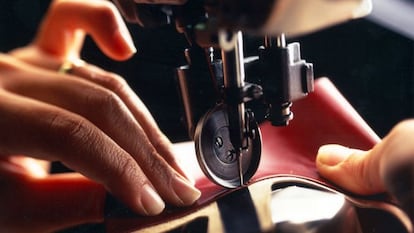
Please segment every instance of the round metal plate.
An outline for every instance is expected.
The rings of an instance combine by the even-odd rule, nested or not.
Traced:
[[[234,148],[230,140],[229,131],[228,115],[225,105],[218,105],[208,112],[199,122],[196,129],[194,137],[197,157],[200,166],[204,173],[208,177],[214,182],[224,187],[231,188],[239,187],[241,185],[239,169],[238,159],[234,152]],[[259,164],[261,153],[261,138],[259,129],[255,120],[251,125],[251,137],[248,138],[248,148],[244,149],[241,157],[243,180],[245,182],[249,181],[255,173]]]

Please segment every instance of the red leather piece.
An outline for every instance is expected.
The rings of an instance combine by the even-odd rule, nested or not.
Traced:
[[[292,109],[295,115],[288,127],[273,127],[268,122],[261,124],[260,128],[262,133],[262,156],[258,170],[250,183],[259,182],[264,179],[279,176],[296,176],[308,179],[330,186],[317,173],[314,160],[318,149],[321,145],[333,143],[341,144],[351,147],[367,150],[380,140],[374,132],[365,122],[328,79],[322,78],[315,81],[315,91],[305,98],[294,103]],[[176,144],[176,149],[185,165],[184,166],[195,179],[196,185],[202,192],[200,200],[194,205],[188,208],[182,208],[170,209],[161,215],[154,217],[115,217],[106,220],[108,231],[122,232],[128,230],[135,230],[143,227],[165,222],[170,218],[180,217],[197,210],[232,191],[219,187],[206,178],[198,166],[195,155],[193,143]]]
[[[365,150],[369,149],[380,140],[374,132],[358,114],[355,110],[346,100],[329,80],[325,78],[320,78],[315,83],[315,92],[303,99],[294,103],[292,108],[295,115],[289,126],[285,127],[273,127],[268,123],[261,124],[261,130],[263,139],[262,160],[257,173],[253,179],[257,179],[278,174],[287,174],[303,176],[309,178],[320,180],[315,168],[314,161],[318,150],[321,145],[334,143]]]

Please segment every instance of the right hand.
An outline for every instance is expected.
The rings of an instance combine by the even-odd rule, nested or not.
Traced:
[[[400,206],[408,215],[414,224],[414,145],[412,140],[414,140],[414,120],[411,119],[400,122],[391,130],[389,134],[385,137],[370,150],[366,151],[354,149],[339,145],[326,145],[320,148],[317,157],[316,163],[319,173],[324,177],[346,190],[353,193],[363,195],[371,195],[385,192],[393,196]]]

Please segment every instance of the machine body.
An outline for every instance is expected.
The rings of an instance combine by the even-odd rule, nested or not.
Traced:
[[[290,109],[292,102],[305,96],[313,90],[313,66],[301,58],[299,43],[286,44],[285,36],[297,35],[310,32],[339,22],[361,16],[369,12],[371,7],[370,1],[362,0],[347,0],[339,1],[317,0],[189,0],[179,5],[136,3],[141,1],[123,0],[115,0],[118,6],[128,21],[137,23],[144,27],[156,27],[170,23],[187,38],[188,45],[184,53],[187,63],[177,68],[177,79],[184,110],[185,120],[190,138],[194,139],[198,161],[204,173],[214,182],[224,187],[233,188],[245,185],[255,173],[259,164],[261,153],[261,136],[254,112],[246,106],[250,101],[265,106],[264,118],[269,119],[274,126],[287,126],[293,115]],[[246,58],[243,54],[243,32],[263,36],[263,44],[257,51],[257,56]],[[249,77],[247,69],[258,71]]]

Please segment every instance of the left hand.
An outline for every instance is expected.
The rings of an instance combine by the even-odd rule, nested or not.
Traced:
[[[103,186],[77,173],[70,173],[49,175],[49,161],[45,161],[20,155],[0,155],[0,230],[8,232],[50,232],[78,224],[103,221],[104,207],[106,192]],[[33,42],[25,47],[17,49],[1,56],[0,69],[5,70],[9,69],[5,64],[9,62],[26,66],[28,72],[34,71],[32,77],[21,75],[24,77],[36,79],[36,74],[56,72],[63,63],[69,61],[80,62],[79,55],[86,33],[90,34],[104,53],[115,60],[124,60],[130,58],[136,51],[128,31],[120,16],[112,5],[101,2],[82,3],[78,5],[63,1],[54,1]],[[103,77],[111,78],[116,75],[104,71],[97,67],[85,64],[86,70],[105,75]],[[2,73],[1,79],[12,78],[6,73]],[[98,23],[106,27],[95,27]],[[96,23],[89,19],[96,19]]]
[[[28,46],[14,50],[7,54],[0,54],[0,90],[9,96],[15,97],[16,101],[9,101],[11,105],[23,106],[17,100],[24,99],[29,103],[45,102],[50,106],[79,110],[78,114],[83,116],[88,125],[95,123],[100,127],[97,140],[88,140],[82,145],[71,146],[63,139],[70,139],[69,135],[42,135],[54,130],[46,128],[39,133],[33,125],[35,121],[42,121],[43,115],[37,115],[30,119],[18,119],[13,122],[28,122],[29,130],[24,130],[35,134],[22,134],[18,127],[11,126],[0,117],[0,123],[12,130],[0,131],[0,231],[11,232],[51,232],[79,224],[103,221],[106,190],[110,191],[137,213],[145,214],[146,208],[152,208],[153,212],[146,214],[156,214],[163,210],[154,206],[149,198],[142,200],[142,182],[154,185],[164,201],[174,205],[189,205],[198,198],[199,192],[182,181],[183,173],[176,161],[169,140],[161,133],[146,107],[119,76],[82,61],[79,54],[86,34],[91,35],[101,50],[112,59],[123,60],[130,58],[135,51],[131,37],[117,10],[110,2],[102,0],[54,0],[42,24],[34,41]],[[42,155],[51,148],[52,156],[41,159],[70,161],[73,169],[81,173],[69,173],[52,175],[48,173],[49,163],[30,155]],[[72,74],[59,74],[57,71],[67,60],[75,64]],[[26,151],[30,150],[32,154],[18,155],[9,152],[9,144]],[[91,104],[106,97],[116,97],[117,102],[101,102],[100,106]],[[31,105],[24,105],[24,109],[12,108],[17,110],[9,115],[14,120],[13,113],[30,112]],[[113,144],[119,143],[114,150],[105,144],[110,137]],[[120,102],[115,106],[110,106],[113,111],[107,111],[107,104]],[[121,155],[135,155],[122,162]],[[91,95],[103,92],[108,95],[100,96]],[[29,136],[32,141],[26,139],[22,135]]]

